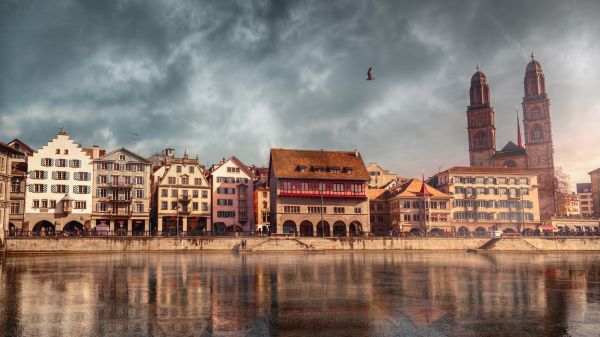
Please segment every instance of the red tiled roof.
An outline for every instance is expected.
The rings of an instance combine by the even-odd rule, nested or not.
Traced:
[[[313,150],[271,149],[271,162],[270,166],[273,171],[271,174],[279,178],[306,179],[350,180],[354,180],[369,181],[370,177],[361,156],[359,152],[339,151]],[[316,172],[314,168],[324,170]]]
[[[394,190],[396,196],[407,197],[412,197],[423,196],[423,188],[430,194],[425,194],[432,197],[445,197],[450,198],[451,196],[440,191],[427,184],[423,184],[421,180],[413,178],[402,184]],[[425,187],[422,186],[425,185]]]
[[[387,189],[369,189],[367,192],[368,199],[372,201],[383,201],[387,199]]]

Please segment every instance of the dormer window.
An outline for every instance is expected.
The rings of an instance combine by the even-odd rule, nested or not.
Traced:
[[[344,167],[343,169],[343,173],[350,174],[352,173],[353,169],[350,167]]]
[[[325,172],[325,167],[315,166],[314,165],[311,169],[311,171],[316,172]]]
[[[331,166],[329,167],[327,167],[327,172],[334,173],[340,173],[340,169],[339,167]]]
[[[297,165],[296,170],[298,172],[306,172],[307,168],[306,166],[302,165]]]
[[[119,158],[120,161],[124,161],[125,159],[125,155],[120,155]]]

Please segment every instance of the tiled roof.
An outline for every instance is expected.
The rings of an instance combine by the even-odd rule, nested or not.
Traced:
[[[279,178],[308,179],[351,180],[356,180],[367,181],[371,179],[359,152],[339,151],[313,150],[271,149],[271,174]]]
[[[592,171],[587,174],[591,174],[600,173],[600,168],[597,169]]]
[[[395,196],[408,197],[417,197],[421,191],[423,183],[421,180],[413,178],[402,184],[393,191]],[[431,197],[440,197],[451,198],[451,196],[440,191],[425,183],[426,188],[429,193]]]
[[[502,156],[517,155],[525,155],[527,151],[523,148],[519,147],[511,141],[509,141],[502,149],[501,151],[498,151],[493,155],[498,157]]]
[[[11,147],[7,145],[2,142],[0,142],[0,151],[10,154],[17,154],[22,155],[23,153],[14,149]]]
[[[386,192],[389,190],[385,189],[369,189],[367,192],[368,199],[371,201],[386,201],[388,196]]]
[[[441,173],[479,173],[500,174],[519,174],[534,175],[535,173],[526,169],[505,167],[479,167],[473,166],[475,167],[453,167]]]

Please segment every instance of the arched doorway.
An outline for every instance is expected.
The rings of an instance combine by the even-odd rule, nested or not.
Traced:
[[[417,237],[423,236],[423,233],[421,229],[414,227],[410,229],[409,234],[412,236],[419,236]]]
[[[461,226],[458,230],[458,235],[461,237],[466,237],[470,236],[470,232],[467,227]]]
[[[328,237],[331,235],[329,223],[326,221],[322,222],[320,221],[317,225],[317,236],[320,237],[324,237],[322,236]],[[324,229],[324,234],[323,231],[323,227]]]
[[[430,235],[431,236],[436,237],[440,237],[444,235],[444,231],[442,229],[435,227],[431,229],[429,233]]]
[[[477,227],[475,230],[474,235],[479,237],[486,236],[487,231],[482,227]]]
[[[300,236],[307,237],[312,237],[313,235],[313,225],[310,221],[306,220],[302,222],[300,226]]]
[[[37,223],[36,224],[33,228],[32,232],[36,235],[43,235],[54,234],[55,230],[55,225],[50,222],[46,220],[42,220]]]
[[[338,221],[334,223],[333,228],[333,235],[339,237],[346,236],[346,227],[345,223],[341,221]]]
[[[503,231],[503,233],[516,233],[516,231],[512,228],[508,227],[510,228],[505,228]]]
[[[295,234],[297,230],[295,222],[291,221],[292,220],[288,220],[284,222],[283,227],[283,233],[286,234]]]
[[[14,236],[16,233],[16,226],[12,223],[10,221],[8,226],[9,232],[9,236]]]
[[[352,236],[357,236],[361,235],[363,231],[361,223],[357,221],[354,221],[350,223],[349,228],[349,235]]]
[[[213,224],[213,230],[214,234],[219,235],[224,235],[226,232],[226,225],[222,222],[218,222]]]
[[[72,234],[78,234],[82,233],[84,228],[83,224],[77,221],[74,220],[69,222],[63,227],[63,232],[71,233]]]

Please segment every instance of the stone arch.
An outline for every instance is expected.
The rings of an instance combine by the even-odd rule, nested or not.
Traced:
[[[409,234],[413,236],[423,236],[423,231],[419,228],[414,227],[410,229]]]
[[[534,143],[542,142],[544,139],[544,134],[543,127],[539,124],[534,124],[531,128],[531,142]]]
[[[458,228],[458,235],[462,237],[470,236],[470,232],[468,228],[464,226],[462,226]]]
[[[488,139],[487,134],[483,131],[479,131],[477,132],[476,132],[473,139],[474,139],[474,147],[475,149],[479,149],[488,147]]]
[[[311,237],[313,236],[313,225],[310,221],[306,220],[300,224],[300,236]]]
[[[431,236],[442,236],[444,235],[444,231],[442,229],[435,227],[429,231],[429,232]]]
[[[474,232],[474,235],[477,236],[486,236],[487,232],[484,227],[477,227]]]
[[[226,225],[222,222],[215,222],[213,226],[213,231],[217,233],[225,233],[227,230]]]
[[[52,222],[45,220],[43,220],[36,223],[31,231],[35,234],[49,234],[54,232],[55,230],[55,225],[51,223]]]
[[[510,227],[506,227],[508,228],[503,229],[503,233],[516,233],[516,230]]]
[[[352,221],[349,225],[349,235],[352,236],[358,236],[362,234],[363,233],[363,229],[362,224],[358,221],[354,220],[356,221]]]
[[[283,233],[286,234],[294,234],[297,232],[297,228],[295,222],[291,220],[288,220],[283,223]]]
[[[328,222],[326,221],[322,221],[324,222],[319,221],[317,225],[317,236],[322,237],[324,236],[327,237],[331,236],[330,226]],[[324,229],[324,234],[323,231],[323,227]]]
[[[81,222],[74,220],[73,220],[69,222],[63,227],[63,231],[67,232],[82,231],[84,228],[83,224]]]
[[[347,232],[346,225],[344,222],[340,221],[336,221],[333,226],[333,236],[346,236]]]

